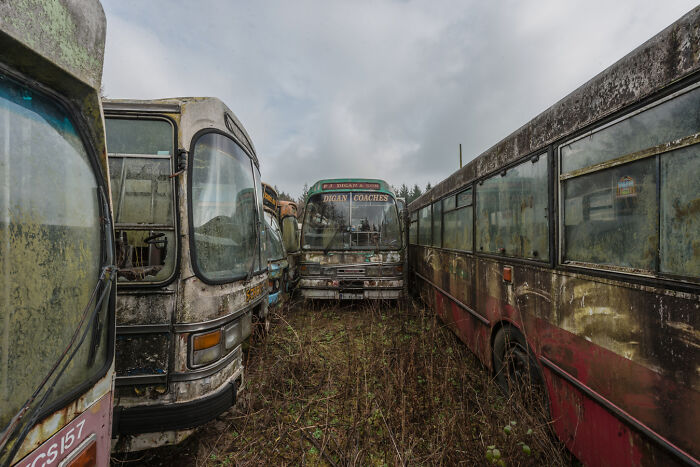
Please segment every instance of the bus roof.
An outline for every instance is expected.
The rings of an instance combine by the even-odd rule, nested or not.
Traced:
[[[498,171],[504,166],[526,156],[531,155],[562,139],[626,108],[661,90],[670,82],[674,82],[700,71],[700,58],[696,48],[700,40],[700,6],[688,13],[599,74],[490,148],[411,203],[409,210],[413,211],[426,205],[463,186],[470,181]]]
[[[310,196],[318,193],[327,192],[350,191],[369,191],[386,193],[394,197],[394,193],[390,186],[386,181],[378,179],[346,178],[339,178],[337,179],[323,179],[316,182],[309,190],[308,195]]]
[[[56,68],[72,76],[93,89],[100,90],[104,52],[106,23],[104,11],[97,0],[74,1],[38,0],[30,2],[12,0],[0,2],[0,59],[5,63],[49,86],[61,90],[61,81],[65,79],[61,74],[56,72]]]
[[[195,134],[202,129],[209,128],[218,130],[233,135],[235,140],[250,153],[255,163],[259,167],[256,151],[251,139],[245,128],[237,117],[226,104],[216,97],[174,97],[150,100],[120,99],[103,99],[103,106],[106,113],[133,114],[164,114],[178,117],[179,125],[178,131],[180,142],[180,147],[187,149]]]

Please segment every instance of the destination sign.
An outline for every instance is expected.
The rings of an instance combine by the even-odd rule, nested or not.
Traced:
[[[270,191],[267,186],[263,186],[264,190],[263,191],[263,205],[274,210],[275,210],[277,206],[277,199],[274,192]]]
[[[389,195],[385,194],[377,193],[355,193],[352,198],[354,202],[385,202],[389,201]]]
[[[345,193],[342,193],[338,194],[323,194],[322,197],[322,202],[347,202],[349,198],[349,194]]]
[[[380,190],[380,183],[362,182],[335,182],[331,183],[326,183],[322,184],[322,190],[347,189],[351,190],[354,189],[361,189]]]

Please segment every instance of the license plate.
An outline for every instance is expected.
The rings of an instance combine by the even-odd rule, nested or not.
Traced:
[[[364,294],[362,293],[341,293],[340,292],[339,297],[341,300],[346,299],[364,299]]]
[[[255,299],[260,296],[263,292],[264,288],[264,284],[262,284],[252,287],[246,289],[246,302],[248,302]]]

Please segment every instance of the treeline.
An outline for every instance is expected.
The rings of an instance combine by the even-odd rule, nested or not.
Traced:
[[[402,198],[406,200],[406,204],[409,204],[413,201],[432,188],[432,184],[428,183],[423,191],[418,184],[414,184],[413,188],[409,188],[406,184],[403,184],[398,187],[393,185],[393,189],[397,197]]]
[[[294,198],[289,194],[283,191],[281,191],[275,184],[274,188],[275,190],[278,194],[279,200],[286,201],[298,202],[298,200]]]

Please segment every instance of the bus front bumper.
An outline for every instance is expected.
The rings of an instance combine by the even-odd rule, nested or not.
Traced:
[[[215,392],[200,398],[185,402],[126,407],[115,407],[112,422],[113,451],[122,452],[130,452],[178,443],[188,437],[194,429],[214,419],[221,414],[234,406],[243,388],[243,369],[241,368]]]
[[[340,280],[329,278],[306,278],[302,277],[297,287],[300,291],[302,297],[310,299],[329,299],[352,300],[375,299],[400,299],[403,295],[404,282],[402,278],[385,279],[369,278],[344,279]]]

